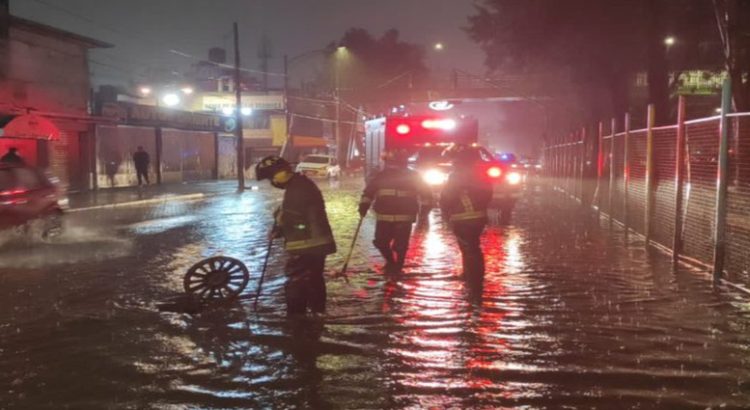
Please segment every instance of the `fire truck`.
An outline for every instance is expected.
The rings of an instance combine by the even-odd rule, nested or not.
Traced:
[[[428,116],[393,115],[370,120],[365,123],[365,177],[382,168],[382,155],[385,151],[398,149],[407,151],[410,156],[410,166],[420,171],[426,166],[439,164],[442,151],[452,144],[462,144],[469,145],[477,143],[478,129],[477,119],[463,117],[459,118]]]
[[[486,149],[478,144],[478,121],[471,117],[453,117],[445,116],[396,114],[370,120],[365,123],[365,178],[383,168],[382,154],[387,150],[405,150],[409,156],[409,167],[419,172],[426,183],[438,194],[453,168],[458,165],[452,163],[442,155],[445,149],[455,144],[461,144],[474,151],[477,156],[477,176],[490,180],[493,186],[493,196],[492,207],[498,210],[501,221],[508,222],[514,206],[522,191],[523,176],[498,159]]]

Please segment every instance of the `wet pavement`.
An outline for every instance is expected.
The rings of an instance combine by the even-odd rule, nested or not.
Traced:
[[[461,277],[456,244],[434,211],[427,225],[416,228],[404,275],[385,277],[371,242],[374,222],[366,220],[353,260],[351,282],[328,280],[329,313],[322,318],[287,321],[284,315],[281,245],[275,246],[258,313],[252,311],[252,298],[265,251],[265,234],[280,193],[265,188],[240,195],[229,194],[196,201],[72,213],[67,234],[53,244],[6,242],[0,253],[0,408],[144,409],[221,408],[405,409],[418,408],[661,409],[750,408],[750,303],[740,295],[712,288],[707,275],[684,268],[673,271],[668,258],[611,236],[571,202],[540,188],[531,190],[517,210],[511,226],[490,226],[483,237],[488,271],[482,292],[467,289]],[[157,304],[182,292],[182,274],[199,259],[220,253],[245,261],[254,276],[239,302],[195,316],[158,311]],[[356,225],[357,183],[350,181],[324,189],[340,253],[327,260],[330,272],[341,266]]]

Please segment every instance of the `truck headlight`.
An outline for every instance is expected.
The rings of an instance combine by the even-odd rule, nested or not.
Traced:
[[[435,186],[444,184],[447,181],[448,177],[447,173],[437,169],[430,169],[425,171],[423,175],[423,180],[429,185]]]
[[[517,172],[510,172],[506,177],[507,182],[512,185],[517,185],[521,183],[523,178],[521,174]]]

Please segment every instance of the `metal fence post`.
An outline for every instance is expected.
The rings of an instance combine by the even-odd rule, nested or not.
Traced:
[[[654,173],[654,135],[653,131],[655,119],[655,108],[654,104],[648,104],[647,123],[646,171],[645,180],[645,215],[644,228],[645,244],[647,248],[650,244],[653,209]]]
[[[629,205],[628,202],[630,183],[630,154],[629,150],[631,121],[630,114],[626,112],[624,119],[624,132],[623,173],[623,220],[625,237],[627,241],[629,233],[629,214],[628,209]]]
[[[615,174],[615,149],[616,119],[612,117],[610,132],[611,130],[610,148],[609,163],[610,163],[608,199],[609,225],[610,230],[613,228],[614,212],[613,202],[614,198]]]
[[[579,190],[580,194],[581,204],[585,206],[585,183],[584,183],[586,163],[586,130],[584,126],[581,131],[579,141],[579,155],[580,159],[579,182]]]
[[[162,184],[163,148],[163,136],[161,127],[155,127],[155,164],[156,182],[158,186]]]
[[[574,159],[570,147],[571,134],[568,134],[565,140],[564,148],[563,149],[565,153],[565,190],[568,196],[572,195],[571,188],[571,171],[573,167],[572,162],[573,164]]]
[[[673,263],[677,264],[683,248],[682,234],[683,230],[683,224],[682,211],[684,198],[683,195],[683,188],[685,176],[684,173],[684,163],[686,155],[685,148],[685,117],[686,113],[685,104],[685,97],[680,95],[678,99],[677,130],[675,152],[676,152],[675,161],[675,217],[674,224],[673,251],[672,255]]]
[[[602,183],[604,162],[603,145],[603,123],[600,120],[598,130],[598,139],[597,170],[596,194],[597,210],[597,216],[600,220],[602,209]]]
[[[726,251],[726,230],[727,208],[728,168],[729,157],[728,153],[729,139],[728,119],[727,115],[731,109],[732,94],[731,83],[729,79],[726,79],[723,84],[720,126],[720,138],[718,158],[716,207],[715,222],[713,274],[714,283],[718,283],[723,273],[725,255]]]

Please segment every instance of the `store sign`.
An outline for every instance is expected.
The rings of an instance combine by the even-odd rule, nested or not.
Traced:
[[[139,105],[119,102],[121,103],[105,103],[102,108],[102,116],[116,119],[130,125],[140,125],[147,126],[205,131],[221,132],[225,131],[224,117],[216,115],[177,110],[160,107],[144,105]]]
[[[282,95],[242,95],[242,108],[249,108],[253,111],[266,110],[284,110],[284,99]],[[234,109],[236,102],[235,94],[227,93],[216,95],[206,95],[202,97],[201,111],[221,112],[225,109]]]

